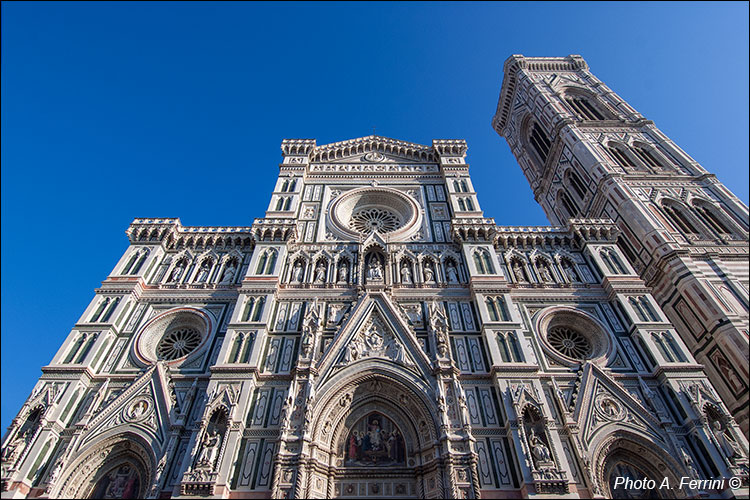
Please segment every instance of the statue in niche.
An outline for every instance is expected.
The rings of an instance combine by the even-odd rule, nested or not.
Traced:
[[[315,283],[319,284],[323,284],[325,282],[325,278],[326,272],[325,266],[322,261],[320,262],[319,262],[316,268],[315,275]]]
[[[233,262],[228,264],[225,269],[220,284],[228,284],[232,283],[235,275],[236,269],[235,263]]]
[[[537,261],[537,266],[541,277],[544,282],[552,282],[553,280],[550,271],[549,267],[546,262],[541,259]]]
[[[525,274],[522,268],[520,263],[515,259],[512,264],[512,268],[516,281],[520,283],[523,282],[527,282]]]
[[[338,276],[338,283],[342,283],[344,284],[348,283],[348,267],[346,263],[347,262],[343,262],[339,265]]]
[[[221,437],[216,430],[215,430],[210,433],[206,433],[202,442],[202,448],[199,455],[198,465],[206,466],[210,468],[213,468],[219,449]]]
[[[320,316],[316,298],[315,303],[309,308],[303,321],[302,330],[302,338],[301,343],[302,353],[305,357],[309,356],[315,336],[320,326]]]
[[[551,457],[549,449],[547,447],[536,433],[534,428],[531,428],[529,432],[528,441],[533,457],[536,463],[547,462],[551,462]]]
[[[59,477],[62,470],[64,461],[63,462],[63,457],[59,457],[55,463],[52,470],[47,479],[48,485],[46,492],[47,493],[51,492],[51,488],[56,482]]]
[[[169,282],[178,282],[182,275],[185,269],[185,261],[181,259],[177,263],[170,276]]]
[[[12,442],[6,447],[4,455],[4,460],[11,464],[15,464],[28,443],[32,437],[31,433],[32,429],[28,428],[23,433],[19,432]]]
[[[685,466],[686,471],[687,471],[690,478],[699,478],[699,474],[696,468],[693,460],[691,456],[686,452],[685,448],[680,448],[681,453],[682,457],[682,461]]]
[[[457,272],[456,267],[451,263],[449,263],[446,267],[446,271],[447,279],[448,283],[453,284],[459,283],[458,275]]]
[[[447,335],[448,329],[448,323],[447,318],[442,308],[434,300],[429,306],[430,321],[436,338],[437,350],[441,357],[445,357],[448,352],[448,339]]]
[[[201,283],[207,281],[210,270],[210,263],[209,259],[204,259],[202,263],[197,276],[196,281]]]
[[[401,272],[401,276],[402,284],[412,284],[412,280],[410,267],[406,262],[402,265]]]
[[[728,435],[728,430],[723,427],[720,421],[716,420],[712,424],[712,431],[719,445],[719,447],[724,456],[731,461],[736,457],[742,457],[742,452],[738,443]]]
[[[377,256],[373,255],[370,260],[368,268],[367,275],[368,280],[374,280],[383,281],[383,269],[379,259]]]
[[[580,282],[579,276],[571,263],[566,259],[562,261],[562,266],[569,280],[574,283]]]
[[[300,283],[302,282],[303,274],[303,269],[302,265],[300,261],[297,261],[294,266],[292,274],[292,282],[295,283]]]
[[[424,267],[424,273],[425,283],[435,283],[434,272],[430,263],[426,263]]]

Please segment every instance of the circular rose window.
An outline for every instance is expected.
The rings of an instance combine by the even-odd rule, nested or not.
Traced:
[[[335,230],[345,239],[358,239],[376,231],[392,240],[405,240],[417,232],[421,224],[421,211],[419,206],[413,198],[397,190],[383,187],[368,187],[353,190],[343,194],[334,200],[328,213],[331,228]]]
[[[352,215],[349,224],[351,228],[361,233],[365,234],[376,231],[383,233],[394,231],[400,227],[401,223],[399,216],[384,208],[366,208],[360,210]]]
[[[186,356],[192,352],[200,345],[202,338],[201,334],[195,329],[191,328],[178,328],[165,333],[157,347],[157,355],[158,359],[171,361]]]
[[[549,357],[562,364],[574,365],[586,360],[601,358],[609,358],[614,352],[614,346],[606,327],[597,319],[583,311],[568,307],[554,306],[541,311],[536,318],[536,328],[540,335],[541,345]]]
[[[213,323],[211,318],[205,311],[191,308],[180,308],[171,310],[157,316],[144,325],[134,343],[134,354],[141,361],[147,363],[153,363],[157,361],[165,361],[169,363],[176,363],[200,352],[208,339]]]
[[[578,359],[587,359],[591,353],[591,345],[587,338],[575,329],[564,327],[556,327],[550,329],[547,334],[547,339],[552,347],[561,353],[571,358]]]

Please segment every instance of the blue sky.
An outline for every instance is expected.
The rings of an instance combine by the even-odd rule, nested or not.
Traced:
[[[48,363],[128,244],[124,231],[135,217],[180,217],[184,225],[249,225],[264,214],[281,158],[279,146],[283,138],[316,138],[319,145],[373,133],[429,145],[433,138],[465,138],[469,144],[468,159],[483,211],[502,225],[543,225],[547,223],[506,144],[490,127],[502,79],[502,62],[512,54],[535,56],[583,55],[596,75],[748,203],[748,2],[633,3],[212,3],[2,2],[1,218],[2,266],[2,428],[7,427]]]

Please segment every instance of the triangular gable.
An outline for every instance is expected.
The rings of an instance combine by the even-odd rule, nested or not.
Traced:
[[[163,363],[159,362],[148,369],[117,397],[97,414],[87,425],[81,444],[84,445],[103,433],[121,427],[122,431],[129,430],[134,430],[153,438],[162,445],[166,444],[167,432],[170,426],[170,413],[173,409],[173,405],[169,387],[169,380],[166,368]]]
[[[318,362],[318,371],[321,375],[320,380],[321,384],[330,378],[332,374],[346,366],[368,359],[379,358],[398,365],[417,374],[426,381],[431,370],[430,362],[402,316],[386,296],[380,293],[368,293],[354,307],[348,319],[324,354]]]
[[[657,442],[666,444],[660,432],[660,422],[637,400],[625,389],[604,371],[591,362],[587,362],[585,366],[580,389],[571,418],[576,422],[581,430],[583,444],[587,445],[593,441],[595,436],[615,424],[621,428],[626,427],[648,434]]]

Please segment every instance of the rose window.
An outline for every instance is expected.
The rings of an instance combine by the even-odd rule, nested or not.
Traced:
[[[352,215],[349,224],[350,228],[360,233],[367,234],[376,231],[383,233],[394,231],[401,226],[401,221],[399,217],[391,211],[379,207],[377,208],[368,208],[362,209]]]
[[[547,336],[547,340],[552,347],[562,354],[571,358],[578,359],[586,359],[592,354],[592,346],[588,339],[576,330],[565,327],[556,327],[549,330]]]
[[[166,333],[159,343],[156,350],[159,359],[170,361],[186,356],[197,348],[200,344],[202,340],[201,334],[196,330],[192,328],[178,328]]]

